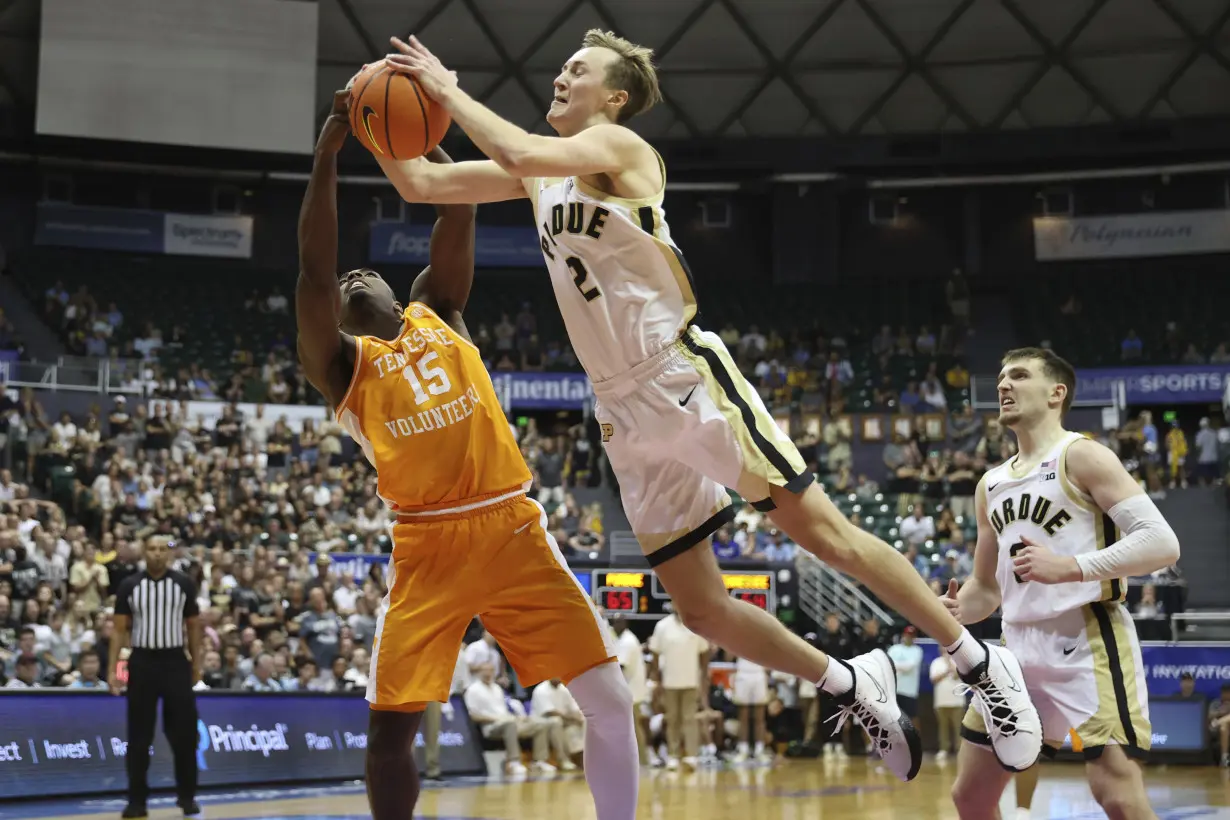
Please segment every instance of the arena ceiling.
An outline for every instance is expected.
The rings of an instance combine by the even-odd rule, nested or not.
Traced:
[[[638,125],[650,138],[837,136],[1012,130],[1230,115],[1230,0],[408,0],[317,0],[320,6],[318,94],[322,113],[333,89],[340,87],[359,65],[386,53],[388,35],[415,32],[461,77],[464,88],[518,124],[541,131],[554,75],[588,28],[610,29],[657,49],[666,101]],[[28,132],[33,119],[37,66],[38,0],[0,0],[0,132]]]

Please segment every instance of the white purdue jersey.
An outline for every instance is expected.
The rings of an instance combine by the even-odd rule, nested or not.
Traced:
[[[673,245],[662,205],[666,185],[653,196],[641,199],[625,199],[603,193],[575,177],[526,179],[526,190],[534,204],[541,247],[564,322],[580,363],[593,381],[601,381],[626,372],[676,342],[695,314],[695,298],[688,268],[679,250]]]
[[[1117,539],[1117,531],[1112,520],[1071,484],[1066,472],[1066,455],[1072,443],[1084,437],[1077,433],[1067,433],[1041,460],[1040,464],[1022,473],[1014,468],[1015,458],[988,471],[984,480],[987,516],[997,534],[998,548],[996,575],[1002,594],[1003,621],[1012,624],[1046,621],[1095,601],[1124,601],[1126,593],[1126,580],[1065,583],[1051,585],[1020,581],[1013,571],[1012,556],[1022,548],[1021,536],[1062,556],[1073,556],[1106,548]]]

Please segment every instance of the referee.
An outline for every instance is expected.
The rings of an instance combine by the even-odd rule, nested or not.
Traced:
[[[147,817],[149,751],[154,738],[158,700],[162,698],[164,730],[173,754],[178,803],[186,818],[199,817],[202,813],[196,801],[197,773],[196,749],[198,720],[193,685],[200,680],[202,655],[195,584],[188,576],[168,568],[173,543],[167,537],[154,535],[145,542],[145,569],[126,578],[117,591],[110,657],[118,661],[125,646],[133,648],[128,659],[127,700],[127,770],[129,781],[128,804],[121,817],[125,820],[139,820]],[[122,687],[117,674],[110,675],[111,693],[119,695]]]

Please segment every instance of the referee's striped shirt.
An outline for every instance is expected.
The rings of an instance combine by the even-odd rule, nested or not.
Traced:
[[[186,575],[174,570],[169,570],[159,579],[154,581],[145,570],[135,574],[124,581],[117,592],[114,614],[128,616],[131,620],[131,648],[153,650],[182,648],[185,642],[184,633],[185,619],[199,615],[194,582]]]

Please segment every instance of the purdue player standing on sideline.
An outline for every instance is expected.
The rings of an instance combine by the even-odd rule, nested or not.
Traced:
[[[661,156],[623,123],[661,99],[651,51],[609,33],[591,30],[554,81],[554,97],[546,118],[559,137],[533,135],[499,117],[459,89],[457,77],[413,37],[408,44],[394,38],[388,64],[413,76],[491,160],[443,166],[378,157],[383,170],[407,201],[466,203],[529,198],[534,206],[541,247],[574,349],[593,384],[599,421],[610,463],[618,477],[625,510],[644,551],[688,627],[737,656],[815,682],[836,700],[841,721],[852,715],[871,735],[882,758],[901,780],[913,779],[922,761],[920,737],[891,696],[897,686],[891,661],[880,649],[834,664],[766,613],[728,596],[707,540],[734,515],[725,487],[733,488],[805,548],[839,570],[851,574],[944,646],[980,700],[1010,705],[988,728],[1001,761],[1015,769],[1033,765],[1041,744],[1037,712],[1019,686],[1020,667],[1005,649],[984,647],[955,621],[898,551],[847,521],[818,487],[803,460],[736,367],[718,336],[693,326],[696,304],[690,272],[671,236],[662,207],[667,178]]]
[[[307,378],[323,395],[378,473],[378,493],[396,514],[386,596],[378,616],[367,695],[371,707],[366,766],[368,796],[374,820],[411,820],[420,785],[411,749],[427,702],[447,702],[463,636],[474,616],[481,616],[526,687],[554,677],[565,680],[586,717],[586,774],[600,820],[634,820],[636,812],[639,772],[629,689],[617,664],[614,640],[590,599],[570,572],[551,534],[543,508],[525,495],[532,479],[462,315],[474,278],[474,207],[441,207],[430,240],[430,264],[414,281],[404,310],[378,272],[358,269],[337,277],[337,155],[348,134],[347,92],[341,91],[320,134],[299,221],[300,274],[295,288],[299,357]],[[432,161],[451,162],[438,148]]]
[[[145,570],[129,576],[117,590],[109,658],[117,664],[123,649],[132,646],[128,661],[127,700],[127,744],[128,804],[121,816],[126,820],[138,820],[147,816],[149,750],[154,738],[158,701],[162,699],[164,731],[173,755],[178,805],[187,819],[202,815],[196,800],[198,719],[193,687],[200,678],[203,658],[195,583],[186,575],[168,568],[172,543],[165,536],[152,535],[145,544]],[[119,696],[122,687],[114,668],[109,676],[111,693]]]
[[[1070,733],[1075,750],[1084,753],[1092,794],[1112,820],[1154,818],[1136,760],[1145,758],[1151,743],[1146,680],[1134,623],[1124,604],[1128,576],[1146,575],[1176,563],[1180,552],[1177,538],[1154,504],[1110,450],[1060,425],[1074,397],[1075,373],[1070,365],[1050,350],[1026,348],[1007,352],[999,378],[1000,422],[1016,433],[1019,453],[987,473],[979,484],[976,500],[978,532],[973,575],[958,591],[954,580],[944,601],[963,624],[979,622],[1002,606],[1004,642],[1018,657],[1041,716],[1046,752],[1052,755]],[[954,799],[962,819],[983,820],[995,815],[1001,794],[1011,778],[986,751],[986,705],[976,700],[966,714]]]

